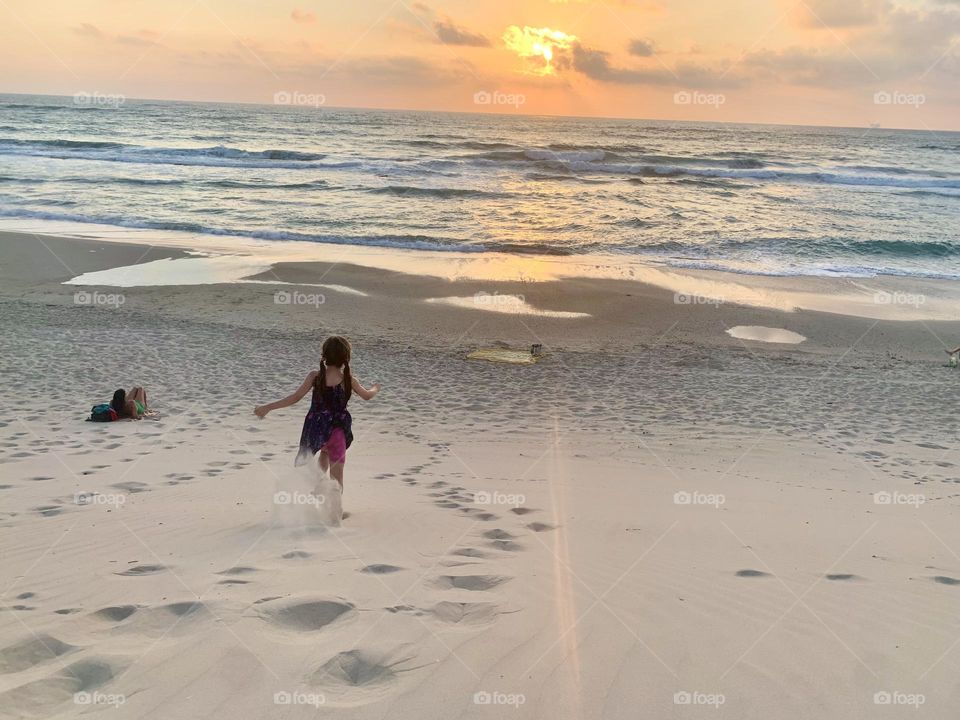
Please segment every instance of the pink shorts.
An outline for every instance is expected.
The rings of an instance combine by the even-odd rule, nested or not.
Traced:
[[[342,429],[338,427],[333,429],[327,442],[320,449],[326,452],[332,464],[341,464],[345,463],[346,455],[346,442],[344,433]]]

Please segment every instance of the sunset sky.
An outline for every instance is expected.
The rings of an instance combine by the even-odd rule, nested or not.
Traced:
[[[960,130],[960,0],[519,0],[382,0],[269,2],[248,0],[1,0],[0,57],[3,69],[0,91],[49,94],[114,93],[129,97],[272,103],[275,97],[321,97],[327,106],[870,126]]]

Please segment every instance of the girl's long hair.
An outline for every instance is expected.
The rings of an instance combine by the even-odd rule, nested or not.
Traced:
[[[345,393],[344,403],[349,401],[352,391],[352,378],[349,363],[351,356],[351,346],[348,340],[341,336],[330,336],[322,345],[321,366],[315,381],[314,392],[320,394],[320,399],[324,398],[323,394],[326,388],[326,366],[343,367],[343,382]]]
[[[120,416],[125,411],[126,401],[126,391],[122,388],[116,390],[110,403],[111,408]]]

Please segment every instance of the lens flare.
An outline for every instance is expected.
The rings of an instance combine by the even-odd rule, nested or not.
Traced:
[[[569,50],[577,40],[576,36],[570,35],[561,31],[548,28],[541,28],[510,26],[506,30],[502,38],[506,47],[522,58],[534,59],[543,64],[535,71],[539,74],[546,75],[554,74],[556,70],[553,64],[556,50]]]

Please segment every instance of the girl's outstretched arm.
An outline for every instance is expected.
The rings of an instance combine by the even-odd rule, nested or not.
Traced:
[[[369,389],[365,388],[354,376],[352,379],[352,391],[365,400],[370,400],[380,391],[381,387],[379,383],[375,384]]]
[[[274,410],[290,406],[300,401],[312,388],[315,382],[317,371],[311,371],[307,376],[302,384],[294,393],[283,399],[275,402],[259,406],[254,409],[254,413],[261,419],[265,417],[268,413]]]

